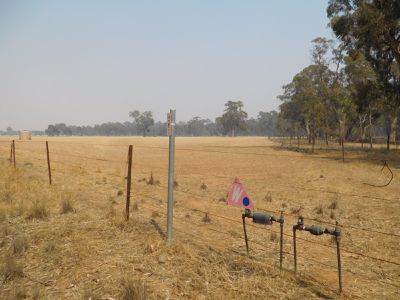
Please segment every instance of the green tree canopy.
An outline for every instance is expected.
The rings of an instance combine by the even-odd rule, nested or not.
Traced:
[[[235,136],[235,132],[239,130],[246,130],[246,120],[248,115],[243,109],[243,101],[229,101],[225,103],[225,110],[224,114],[220,117],[216,119],[216,122],[222,126],[224,134],[228,134],[229,133],[233,136]]]
[[[136,110],[129,112],[129,116],[133,118],[134,122],[137,127],[138,131],[142,133],[143,136],[146,136],[151,126],[154,125],[154,119],[151,111],[145,111],[141,114],[140,111]]]

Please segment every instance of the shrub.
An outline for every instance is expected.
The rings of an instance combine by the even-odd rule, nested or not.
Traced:
[[[207,185],[203,183],[202,183],[200,187],[201,190],[207,190]]]

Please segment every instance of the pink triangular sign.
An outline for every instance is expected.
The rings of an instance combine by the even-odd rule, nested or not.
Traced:
[[[228,205],[230,205],[249,209],[254,211],[255,209],[253,201],[251,201],[249,197],[242,184],[238,178],[235,178],[234,182],[230,191],[229,192],[228,197],[226,201]]]

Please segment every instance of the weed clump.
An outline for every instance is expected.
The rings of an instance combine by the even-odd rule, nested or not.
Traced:
[[[174,180],[173,187],[175,189],[179,187],[179,184],[177,180]]]
[[[123,190],[118,190],[117,192],[117,196],[122,196],[123,194]]]
[[[202,183],[200,187],[201,190],[207,190],[207,185],[204,183]]]

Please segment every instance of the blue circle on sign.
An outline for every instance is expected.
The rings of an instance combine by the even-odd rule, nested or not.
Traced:
[[[246,197],[244,198],[243,199],[243,204],[244,206],[248,206],[250,204],[250,200]]]

